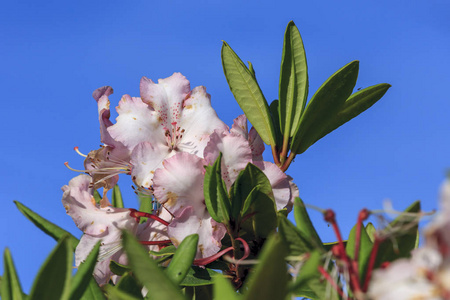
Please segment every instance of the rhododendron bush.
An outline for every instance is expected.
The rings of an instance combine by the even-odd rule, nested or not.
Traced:
[[[294,159],[323,137],[366,110],[383,97],[391,85],[383,82],[354,92],[359,68],[359,61],[352,61],[331,75],[308,100],[308,71],[304,47],[299,31],[291,21],[284,35],[278,100],[267,102],[258,83],[254,65],[244,63],[225,41],[221,53],[225,77],[234,96],[244,113],[235,117],[233,124],[225,124],[214,111],[214,99],[203,86],[191,87],[187,78],[180,73],[155,81],[144,76],[140,82],[140,96],[123,95],[118,104],[116,121],[110,119],[113,87],[105,86],[93,91],[100,125],[101,147],[86,153],[74,148],[84,159],[84,167],[76,168],[81,162],[66,163],[67,167],[79,173],[62,188],[62,205],[81,232],[79,239],[16,201],[19,210],[37,226],[58,242],[39,272],[28,296],[22,291],[9,250],[4,253],[4,273],[1,279],[2,299],[230,299],[281,299],[301,297],[313,299],[450,299],[450,221],[450,181],[442,186],[442,208],[422,232],[424,238],[419,248],[419,221],[426,213],[421,211],[419,202],[414,202],[405,211],[361,209],[349,236],[342,236],[335,210],[313,207],[310,199],[300,199],[301,191],[289,173]],[[307,205],[323,214],[323,220],[333,228],[336,238],[331,244],[322,241],[308,215]],[[119,186],[121,178],[131,177],[140,204],[136,207],[131,199],[123,199]],[[384,225],[376,228],[371,222],[374,217],[384,220]],[[384,212],[396,215],[390,220]],[[271,161],[264,160],[271,155]]]

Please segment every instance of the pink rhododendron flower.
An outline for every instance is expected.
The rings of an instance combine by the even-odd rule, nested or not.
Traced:
[[[177,153],[176,155],[162,162],[164,167],[156,170],[153,180],[154,196],[165,208],[173,214],[174,218],[172,219],[168,228],[168,235],[174,245],[178,246],[185,237],[192,234],[197,233],[199,237],[198,251],[196,257],[197,259],[207,257],[213,255],[219,251],[221,247],[221,241],[226,232],[225,226],[213,220],[206,209],[203,190],[203,183],[205,171],[205,161],[197,156],[189,153]]]
[[[127,260],[125,255],[121,249],[121,242],[122,230],[127,230],[135,234],[138,238],[146,241],[168,239],[165,231],[160,224],[152,220],[140,225],[132,215],[129,209],[112,207],[107,203],[103,203],[103,207],[96,203],[93,194],[93,190],[90,185],[91,177],[87,175],[80,175],[70,180],[69,185],[63,186],[62,190],[64,191],[62,201],[67,212],[72,218],[77,226],[84,234],[81,238],[75,252],[75,265],[78,266],[87,256],[98,241],[101,241],[99,258],[93,274],[97,282],[101,285],[106,284],[111,279],[115,280],[116,276],[110,271],[109,266],[110,261],[113,260],[122,264],[126,264]]]
[[[210,103],[210,96],[202,86],[194,88],[191,92],[189,81],[178,72],[165,79],[159,79],[157,84],[144,76],[140,83],[141,98],[123,97],[117,108],[119,115],[115,124],[106,129],[114,140],[123,144],[131,151],[132,175],[133,179],[138,186],[147,188],[151,186],[155,169],[161,166],[163,160],[172,156],[179,152],[187,152],[201,157],[209,136],[215,129],[223,129],[227,127],[218,117]]]
[[[271,184],[276,204],[278,210],[285,208],[291,209],[294,198],[299,196],[297,186],[292,182],[292,178],[289,177],[274,164],[270,162],[262,161],[262,153],[264,149],[264,145],[259,135],[252,129],[247,135],[247,121],[244,114],[235,119],[231,131],[217,130],[211,134],[210,139],[204,151],[204,157],[208,164],[212,165],[218,157],[220,152],[223,154],[221,167],[222,171],[222,178],[224,179],[227,189],[229,189],[241,171],[246,167],[248,163],[252,163],[262,170],[269,180]]]

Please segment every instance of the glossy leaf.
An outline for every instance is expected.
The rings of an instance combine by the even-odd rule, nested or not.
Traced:
[[[221,165],[222,153],[220,153],[218,157],[212,166],[207,166],[204,181],[204,189],[205,203],[209,213],[214,220],[220,223],[228,223],[231,207],[230,201],[221,173]]]
[[[213,277],[218,275],[221,274],[209,268],[204,268],[193,266],[188,270],[188,271],[187,275],[181,283],[180,285],[183,286],[198,286],[209,285],[213,284]]]
[[[254,269],[254,271],[244,285],[244,290],[246,290],[245,297],[246,300],[262,300],[285,299],[287,292],[287,280],[288,282],[287,265],[285,262],[285,257],[287,253],[285,244],[284,243],[279,235],[274,234],[266,240],[260,255],[258,258],[259,262]]]
[[[240,298],[239,296],[231,285],[229,281],[222,276],[220,275],[219,275],[215,277],[214,282],[214,299],[217,300],[236,300]]]
[[[301,118],[298,129],[294,135],[292,142],[291,150],[295,153],[299,154],[304,152],[313,144],[323,136],[322,134],[329,123],[341,109],[345,102],[351,94],[356,83],[359,67],[359,61],[353,61],[343,67],[326,80],[316,92],[308,104]]]
[[[281,149],[283,140],[282,139],[282,135],[280,125],[279,110],[278,105],[279,107],[279,100],[273,100],[270,105],[269,108],[270,113],[273,121],[275,137],[276,144],[279,149],[280,147]]]
[[[131,294],[130,294],[119,289],[118,288],[111,285],[107,285],[105,288],[106,292],[107,292],[108,298],[110,300],[138,300],[143,298],[141,297],[136,297]]]
[[[267,102],[254,76],[254,73],[248,69],[242,61],[226,42],[223,42],[221,54],[222,54],[222,63],[225,76],[229,85],[230,89],[239,105],[246,115],[251,124],[252,124],[259,134],[264,142],[269,145],[275,145],[275,138],[274,129]]]
[[[306,236],[293,224],[282,214],[278,214],[278,230],[280,235],[286,243],[288,247],[288,256],[296,256],[311,252],[312,250],[316,249],[312,241]]]
[[[30,300],[53,299],[67,299],[70,291],[71,276],[72,270],[72,262],[73,258],[72,247],[70,244],[70,237],[64,235],[42,265],[34,281],[29,297]]]
[[[241,171],[235,181],[230,188],[231,208],[233,218],[237,219],[241,212],[242,206],[252,190],[256,188],[262,193],[267,195],[273,199],[273,194],[271,185],[269,180],[265,174],[257,167],[249,162],[243,171]]]
[[[20,300],[25,298],[23,293],[19,279],[13,262],[11,254],[8,248],[6,248],[4,254],[4,273],[1,279],[0,287],[1,287],[0,293],[1,299],[10,300]]]
[[[125,273],[116,284],[117,289],[137,298],[141,298],[142,296],[142,292],[141,294],[142,287],[133,276],[129,273]]]
[[[86,257],[85,261],[81,263],[79,267],[77,272],[73,278],[71,284],[69,297],[68,298],[72,300],[78,300],[84,293],[87,288],[92,277],[93,272],[96,265],[100,247],[100,242],[98,242],[91,251],[91,253]]]
[[[323,137],[360,114],[369,108],[382,98],[383,96],[391,86],[391,85],[384,83],[372,86],[359,91],[350,96],[344,103],[340,110],[321,127],[321,132],[317,134],[317,140]]]
[[[312,223],[303,201],[298,196],[294,201],[294,216],[297,228],[302,232],[305,237],[311,241],[311,242],[316,248],[323,247],[323,244]]]
[[[152,200],[152,196],[150,195],[143,194],[139,194],[138,198],[139,198],[140,205],[139,207],[139,211],[148,213],[152,213],[153,209]],[[142,224],[146,222],[148,218],[144,217],[141,217],[140,220],[140,224]]]
[[[81,300],[103,300],[106,298],[105,297],[102,291],[93,277],[91,275],[91,279],[87,288],[81,298]]]
[[[390,223],[385,233],[389,237],[381,243],[379,247],[375,267],[379,266],[384,262],[388,261],[390,262],[396,259],[404,257],[410,257],[410,253],[415,247],[417,238],[418,226],[418,221],[417,216],[400,215]],[[405,210],[406,213],[418,213],[420,210],[420,201],[416,201]]]
[[[374,226],[370,221],[366,226],[366,231],[368,235],[371,242],[373,243],[375,239],[376,228]]]
[[[267,194],[260,192],[258,188],[254,188],[244,202],[242,213],[242,219],[246,220],[240,225],[246,231],[255,235],[255,237],[260,237],[264,238],[274,231],[277,225],[277,217],[275,204],[273,199],[268,196]]]
[[[50,236],[57,241],[64,236],[68,236],[69,241],[71,246],[74,251],[79,241],[78,239],[68,232],[51,222],[42,217],[18,201],[14,201],[14,202],[21,213],[25,215],[30,221],[45,233]]]
[[[192,234],[183,239],[181,243],[178,247],[167,269],[166,268],[166,273],[171,280],[175,283],[180,284],[184,279],[189,271],[196,254],[199,237],[198,234]]]
[[[123,275],[131,270],[129,266],[118,263],[112,260],[111,259],[109,266],[110,270],[115,274],[121,276]]]
[[[170,280],[166,273],[162,271],[154,261],[149,257],[148,253],[136,239],[136,238],[127,232],[123,232],[123,245],[128,257],[130,267],[133,271],[133,273],[136,277],[148,290],[150,299],[169,300],[178,300],[185,299],[176,284]]]
[[[364,226],[361,226],[360,246],[359,251],[358,258],[358,262],[360,278],[365,278],[365,272],[370,256],[373,245],[372,241],[370,239],[369,235],[368,235]],[[349,257],[353,259],[355,253],[356,239],[359,239],[356,235],[356,224],[351,230],[349,236],[348,241],[346,245],[346,252]]]
[[[122,208],[124,207],[124,205],[121,192],[119,187],[117,184],[113,187],[112,191],[112,195],[111,199],[112,203],[111,203],[113,207]]]
[[[280,127],[285,138],[292,137],[298,126],[306,103],[308,92],[308,76],[306,56],[301,36],[298,29],[295,25],[293,21],[290,21],[287,26],[284,37],[283,51],[281,65],[279,95],[279,113],[281,122]]]

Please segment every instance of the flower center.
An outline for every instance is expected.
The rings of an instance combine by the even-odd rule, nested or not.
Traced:
[[[172,122],[171,125],[172,125],[170,130],[166,127],[164,127],[166,140],[168,146],[170,150],[176,150],[178,144],[182,138],[185,131],[185,130],[178,126],[176,122]]]

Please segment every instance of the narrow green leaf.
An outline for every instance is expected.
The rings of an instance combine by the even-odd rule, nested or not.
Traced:
[[[281,122],[280,127],[282,132],[285,137],[292,137],[297,129],[299,124],[300,118],[305,107],[308,93],[308,77],[306,56],[301,36],[298,29],[295,25],[293,21],[289,21],[285,33],[283,47],[280,76],[279,101],[279,112]]]
[[[29,220],[45,233],[50,236],[57,241],[63,237],[63,236],[67,235],[70,240],[70,244],[73,248],[73,252],[74,251],[79,241],[78,239],[68,232],[51,222],[42,217],[18,201],[14,201],[14,202],[21,213],[25,215]]]
[[[249,65],[248,69],[254,78],[256,79],[256,76],[255,71],[253,65],[250,61],[248,61],[248,65]]]
[[[30,300],[53,299],[67,299],[70,288],[72,268],[72,262],[73,258],[72,247],[70,244],[70,237],[64,235],[60,240],[55,248],[54,248],[41,267],[34,281],[29,297]]]
[[[340,110],[352,92],[357,80],[359,65],[359,61],[353,61],[343,67],[326,80],[316,92],[308,104],[301,118],[298,129],[294,135],[292,142],[291,150],[295,153],[299,154],[304,152],[313,144],[322,137],[321,135],[328,123]]]
[[[366,269],[370,256],[372,250],[373,244],[368,235],[364,226],[361,226],[360,246],[359,247],[358,262],[360,278],[365,278],[365,273]],[[351,230],[349,236],[348,241],[346,245],[346,252],[349,257],[353,259],[355,253],[356,239],[359,239],[356,235],[356,224]]]
[[[120,208],[124,208],[124,205],[121,192],[118,184],[117,184],[113,187],[112,194],[112,206],[115,207]]]
[[[310,240],[312,244],[314,244],[316,248],[323,248],[323,244],[312,223],[303,201],[298,196],[294,201],[294,216],[297,228],[302,232],[304,236]]]
[[[121,264],[112,260],[111,259],[109,266],[110,270],[115,274],[121,276],[130,271],[131,269],[129,266]]]
[[[308,285],[304,284],[314,277],[319,278],[321,277],[318,271],[318,267],[322,264],[321,253],[315,250],[311,252],[309,257],[306,261],[302,266],[294,283],[290,286],[290,290],[298,296],[302,293],[302,288]]]
[[[233,288],[230,283],[227,279],[220,275],[219,275],[215,277],[214,282],[214,299],[219,300],[235,300],[239,299],[238,296],[239,296]]]
[[[202,268],[194,266],[192,266],[189,270],[186,276],[180,285],[183,286],[196,286],[209,285],[213,284],[213,277],[218,275],[221,274],[209,268]]]
[[[148,213],[152,213],[153,209],[152,200],[152,196],[150,195],[143,194],[139,194],[138,198],[140,203],[139,211]],[[140,224],[142,224],[146,222],[148,218],[142,217],[140,219]]]
[[[306,236],[293,224],[282,214],[278,214],[278,230],[280,235],[286,243],[288,247],[288,256],[298,256],[310,252],[316,248],[311,240]]]
[[[243,289],[247,288],[245,295],[245,300],[262,300],[285,299],[287,292],[287,282],[288,278],[287,269],[287,264],[285,263],[286,249],[285,245],[279,235],[274,234],[266,241],[259,257],[258,258],[259,261],[250,277],[246,282]]]
[[[225,76],[229,85],[230,89],[239,105],[246,115],[251,124],[252,124],[259,134],[264,142],[269,145],[275,145],[275,138],[274,129],[267,102],[254,76],[254,73],[248,69],[242,61],[226,42],[223,42],[222,51],[221,50],[223,68]]]
[[[254,188],[250,193],[244,203],[242,211],[242,218],[246,220],[240,226],[249,233],[253,233],[256,237],[260,237],[264,238],[274,231],[277,225],[277,215],[274,200],[264,193],[260,192],[258,188]]]
[[[93,277],[91,275],[91,278],[88,286],[81,298],[81,300],[103,300],[106,298],[105,297],[102,291]]]
[[[225,184],[222,178],[221,169],[222,153],[220,153],[218,157],[212,166],[206,167],[206,171],[204,181],[204,189],[205,203],[209,213],[214,220],[220,223],[227,224],[230,218],[229,217],[231,209],[230,199],[226,190]]]
[[[174,255],[177,249],[174,245],[170,245],[170,246],[165,247],[159,251],[151,251],[150,249],[149,253],[154,256],[170,256]]]
[[[280,127],[279,108],[278,109],[279,104],[279,100],[275,100],[273,101],[272,101],[269,107],[270,113],[273,121],[276,144],[277,147],[281,149],[283,141],[283,138]]]
[[[72,280],[71,285],[70,293],[68,298],[72,300],[78,300],[83,295],[89,284],[96,264],[99,251],[100,247],[100,242],[98,242],[91,251],[87,257],[84,262],[81,263],[76,274],[75,275]]]
[[[181,243],[178,247],[167,269],[166,268],[166,273],[171,280],[179,285],[183,281],[187,274],[191,266],[197,252],[197,247],[199,238],[198,234],[192,234],[183,239]]]
[[[22,290],[20,282],[13,262],[11,254],[8,248],[6,248],[4,254],[4,273],[0,284],[1,288],[0,295],[2,299],[7,300],[17,300],[24,299]]]
[[[141,298],[142,296],[142,292],[141,294],[142,287],[137,281],[130,273],[125,273],[120,279],[116,285],[117,289],[128,294],[137,298]]]
[[[371,242],[373,243],[375,239],[376,228],[374,226],[370,221],[366,226],[366,231],[368,235]]]
[[[391,86],[391,85],[384,83],[372,86],[359,91],[351,95],[344,103],[340,110],[333,116],[328,121],[325,125],[321,127],[321,132],[317,134],[317,140],[323,137],[360,114],[369,108],[382,98],[383,96]]]
[[[143,298],[141,297],[136,297],[131,294],[130,294],[119,289],[118,288],[111,285],[106,285],[105,289],[107,293],[108,297],[109,300],[138,300]]]
[[[127,232],[123,232],[123,244],[128,257],[130,267],[137,278],[149,291],[149,299],[168,300],[178,300],[185,299],[176,284],[170,280],[166,273],[161,270],[158,266],[149,256],[147,252],[132,235]]]
[[[389,238],[382,242],[379,247],[375,267],[379,266],[386,261],[390,262],[396,259],[406,257],[410,257],[411,252],[415,247],[417,238],[418,226],[418,218],[414,215],[408,215],[402,214],[392,221],[385,230]],[[420,201],[416,201],[403,212],[408,213],[418,213],[420,210]]]
[[[241,212],[242,207],[245,201],[252,190],[256,188],[262,193],[267,194],[270,198],[274,199],[273,194],[272,188],[269,180],[265,174],[259,168],[252,164],[248,163],[244,170],[241,171],[235,181],[230,188],[231,208],[233,218],[237,219]]]

